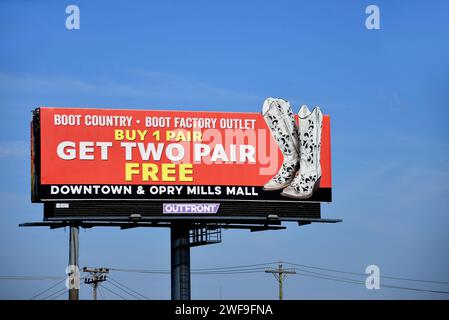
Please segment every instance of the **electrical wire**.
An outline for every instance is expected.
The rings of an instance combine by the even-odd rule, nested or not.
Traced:
[[[213,269],[192,269],[192,272],[200,273],[205,272],[227,272],[250,271],[256,271],[265,270],[270,266],[266,266],[267,267],[244,268],[236,269],[232,269],[224,270],[226,269],[221,270]]]
[[[365,285],[365,282],[353,279],[340,277],[322,276],[297,272],[298,275],[315,278],[335,281],[349,283],[357,284],[361,285]],[[449,291],[445,291],[428,289],[417,288],[398,286],[387,284],[382,284],[382,288],[400,289],[405,290],[412,291],[425,292],[434,293],[445,294],[449,294]]]
[[[100,290],[101,286],[99,286],[98,285],[97,290],[102,300],[106,300],[105,297],[105,295],[104,295],[102,290]]]
[[[233,270],[234,269],[247,268],[251,267],[264,266],[268,266],[279,262],[269,262],[267,263],[263,263],[246,265],[236,266],[217,267],[211,268],[202,268],[194,269],[190,270],[193,272],[200,271],[209,271],[229,269]],[[139,273],[169,273],[171,272],[165,269],[155,269],[151,270],[143,269],[137,269],[115,268],[109,268],[109,270],[114,271],[126,272]]]
[[[120,286],[116,284],[113,282],[108,282],[112,285],[118,289],[129,295],[135,299],[140,300],[142,300],[142,298],[124,289]]]
[[[268,263],[263,263],[247,265],[233,266],[222,267],[206,268],[202,268],[192,269],[192,271],[214,270],[229,269],[236,269],[253,267],[262,266],[266,266],[281,263],[283,262],[266,262]]]
[[[63,291],[59,294],[56,296],[52,298],[50,299],[53,300],[54,300],[58,298],[67,292],[64,292],[67,290],[65,290]]]
[[[110,271],[126,272],[131,273],[144,273],[144,274],[148,273],[153,274],[164,274],[169,273],[171,272],[167,270],[157,269],[152,270],[138,269],[133,269],[115,268],[109,268]]]
[[[148,300],[152,300],[151,299],[144,295],[130,288],[122,283],[121,283],[113,278],[109,276],[108,275],[108,279],[111,280],[121,286],[136,294],[144,299]]]
[[[361,284],[365,285],[365,282],[355,279],[335,276],[327,274],[298,269],[300,271],[296,273],[303,276],[325,279],[337,281],[351,283]],[[388,284],[382,284],[382,287],[386,288],[401,289],[405,290],[425,292],[445,294],[449,294],[449,291],[435,290],[431,289],[427,289],[407,287],[399,286]],[[300,273],[302,272],[306,272],[308,274]]]
[[[259,269],[239,269],[226,271],[226,270],[221,271],[217,270],[218,271],[197,271],[193,270],[191,271],[192,275],[201,274],[226,274],[247,273],[255,273],[264,272],[265,268],[261,268]],[[168,270],[134,270],[130,269],[124,270],[119,270],[115,269],[115,271],[129,272],[133,273],[152,274],[168,275],[172,272]]]
[[[259,271],[233,271],[225,272],[227,271],[219,272],[206,272],[208,271],[200,272],[192,272],[192,275],[222,275],[241,274],[250,274],[261,273],[265,273],[264,269]]]
[[[270,262],[257,264],[234,266],[219,267],[205,268],[200,268],[192,269],[191,272],[193,274],[225,274],[248,273],[253,273],[250,271],[259,271],[265,268],[251,268],[249,267],[262,266],[270,266],[274,264],[286,264],[306,268],[319,270],[338,273],[354,275],[366,277],[368,274],[333,269],[313,266],[288,262],[279,261],[277,262]],[[170,274],[170,270],[153,269],[155,270],[135,269],[110,268],[110,270],[120,271],[125,272],[140,273],[155,274]],[[396,277],[386,275],[388,276],[381,276],[381,278],[404,281],[419,282],[425,283],[444,284],[449,284],[449,282],[432,280],[417,279]]]
[[[274,264],[285,264],[299,267],[336,273],[346,274],[366,277],[368,274],[319,267],[289,262],[278,261],[280,262],[270,262],[257,264],[234,266],[219,267],[192,269],[191,274],[194,275],[224,275],[247,274],[264,273],[266,267],[271,266]],[[358,279],[349,278],[302,269],[294,268],[295,271],[298,270],[297,274],[308,277],[355,284],[361,285],[365,285],[365,282]],[[429,289],[392,285],[383,283],[382,287],[386,288],[397,289],[412,291],[424,292],[444,294],[449,294],[449,291]],[[395,280],[417,282],[437,284],[449,284],[449,282],[432,280],[417,279],[387,276],[381,276],[380,278]],[[155,270],[129,269],[111,268],[110,270],[129,272],[153,274],[170,274],[170,270],[163,270],[159,269]],[[267,266],[265,267],[258,267],[260,266]]]
[[[68,289],[64,288],[62,289],[61,289],[41,299],[41,300],[45,300],[55,298],[57,296],[58,296],[67,291],[67,290]]]
[[[0,280],[57,280],[64,279],[67,277],[63,276],[29,276],[11,275],[12,276],[4,275],[0,275]]]
[[[65,281],[65,279],[63,279],[59,281],[54,284],[48,288],[31,297],[29,300],[32,300],[43,294],[47,292],[61,283]]]
[[[354,272],[338,270],[334,269],[319,267],[313,266],[294,263],[288,262],[283,262],[283,263],[295,266],[319,270],[333,272],[338,273],[355,275],[367,277],[367,274]],[[444,281],[430,280],[418,279],[406,278],[391,276],[386,275],[388,276],[379,276],[382,278],[394,280],[406,281],[415,282],[431,283],[438,284],[442,284],[449,285],[449,282]]]
[[[128,300],[128,299],[121,295],[115,292],[111,289],[107,288],[103,283],[102,288],[108,290],[106,291],[110,292],[115,295],[123,299],[124,300]]]

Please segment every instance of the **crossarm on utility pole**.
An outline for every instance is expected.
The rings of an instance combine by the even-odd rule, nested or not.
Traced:
[[[264,271],[267,273],[271,273],[275,277],[278,282],[279,288],[279,300],[283,300],[283,281],[285,278],[287,274],[296,274],[296,271],[289,269],[284,269],[282,268],[282,264],[279,264],[278,269],[268,269]]]
[[[108,280],[106,274],[110,273],[108,268],[93,268],[85,267],[84,266],[83,271],[84,272],[90,273],[90,277],[86,277],[84,282],[91,285],[93,289],[93,300],[97,300],[97,290],[101,282]]]

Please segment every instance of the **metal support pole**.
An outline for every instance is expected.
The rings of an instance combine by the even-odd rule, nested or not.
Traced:
[[[189,234],[189,225],[186,223],[173,223],[171,227],[171,296],[172,300],[191,300],[190,275],[190,257]]]
[[[78,261],[79,255],[79,231],[78,226],[70,225],[69,246],[69,273],[70,271],[69,278],[69,300],[79,300],[79,265]]]
[[[279,273],[279,300],[283,300],[283,277],[284,277],[283,273]],[[282,264],[279,265],[279,270],[282,270]]]
[[[98,283],[94,283],[93,286],[93,300],[97,300],[97,291]]]

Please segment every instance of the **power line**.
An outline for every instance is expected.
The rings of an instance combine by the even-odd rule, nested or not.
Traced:
[[[265,268],[260,266],[265,266],[272,265],[274,262],[267,262],[267,263],[233,266],[191,269],[192,275],[223,275],[250,274],[263,273]],[[357,279],[341,277],[329,274],[296,268],[293,270],[299,270],[298,274],[309,277],[361,285],[365,285],[365,282]],[[288,262],[284,264],[323,271],[353,275],[366,277],[368,274],[332,269]],[[383,284],[381,287],[395,289],[444,294],[449,294],[449,291],[400,286],[389,284]],[[165,270],[157,269],[153,270],[135,269],[125,269],[113,268],[113,270],[138,273],[155,274],[170,274],[170,270]],[[449,282],[430,280],[417,279],[388,276],[380,276],[380,278],[395,280],[420,282],[438,284],[449,284]]]
[[[349,278],[330,276],[332,275],[321,274],[322,276],[318,275],[308,274],[297,272],[298,275],[309,277],[322,279],[335,281],[363,285],[365,284],[365,282],[358,280]],[[425,292],[434,293],[445,294],[449,294],[449,291],[445,291],[428,289],[417,288],[398,286],[387,284],[382,284],[381,288],[386,288],[399,289],[413,291]],[[314,274],[318,274],[320,273],[316,273]]]
[[[250,271],[259,271],[264,270],[268,267],[270,267],[270,265],[266,265],[268,266],[262,267],[247,268],[231,269],[226,270],[208,269],[203,269],[199,270],[195,269],[192,270],[192,273],[214,272],[220,273],[221,272],[231,272]]]
[[[100,291],[101,287],[98,287],[98,291],[100,296],[102,300],[105,300],[105,297],[102,291],[101,289]]]
[[[341,277],[334,276],[332,275],[315,272],[310,271],[306,270],[303,270],[297,269],[301,272],[306,272],[309,274],[297,273],[304,276],[306,276],[320,278],[324,279],[337,281],[344,282],[350,282],[358,284],[365,284],[365,282],[356,279]],[[449,291],[435,290],[431,289],[427,289],[407,287],[393,285],[387,284],[382,284],[382,287],[388,288],[399,289],[414,291],[427,292],[434,293],[449,294]]]
[[[45,280],[59,280],[64,278],[65,280],[66,276],[30,276],[10,275],[0,275],[0,280]]]
[[[232,270],[235,269],[248,268],[250,267],[265,266],[265,267],[279,262],[269,262],[267,263],[263,263],[246,265],[236,266],[217,267],[211,268],[203,268],[191,269],[192,272],[210,271],[230,269]],[[124,272],[139,273],[170,273],[170,271],[165,269],[136,269],[116,268],[109,268],[109,270]],[[263,269],[265,268],[261,268],[259,269]]]
[[[354,272],[339,270],[327,268],[313,266],[294,263],[288,262],[283,262],[286,264],[302,267],[307,268],[338,273],[355,275],[367,277],[367,274]],[[380,278],[381,278],[404,281],[419,282],[427,283],[444,284],[449,284],[449,282],[444,281],[430,280],[418,279],[406,278],[391,276],[382,276],[381,274]]]
[[[128,299],[121,295],[113,291],[113,290],[106,287],[104,283],[102,287],[104,289],[105,289],[115,295],[123,299],[124,300],[128,300]]]
[[[133,294],[113,282],[108,282],[112,285],[126,294],[129,295],[134,298],[138,300],[143,300],[140,297]]]
[[[134,298],[138,300],[142,300],[142,298],[124,289],[120,286],[114,283],[115,282],[110,282],[110,284],[127,294]]]
[[[140,293],[136,291],[121,283],[113,278],[109,276],[109,279],[121,286],[138,295],[147,300],[151,300],[151,299]]]
[[[229,269],[236,269],[253,267],[262,266],[266,266],[281,263],[283,262],[266,262],[268,263],[263,263],[247,265],[233,266],[220,267],[208,268],[204,268],[192,269],[192,271],[214,270]]]
[[[263,273],[264,268],[248,268],[244,269],[244,267],[258,266],[263,265],[269,265],[273,263],[264,263],[262,264],[258,264],[238,266],[218,267],[210,268],[192,269],[191,274],[194,275],[227,275],[242,274]],[[346,271],[338,270],[327,268],[316,267],[305,265],[288,262],[285,262],[286,264],[308,268],[312,268],[318,270],[322,270],[332,272],[362,276],[366,277],[368,274]],[[164,270],[158,269],[154,270],[134,269],[124,269],[114,268],[110,270],[129,272],[149,274],[162,274],[166,275],[170,274],[170,270]],[[398,280],[407,281],[412,281],[430,283],[445,284],[449,284],[449,282],[430,280],[415,279],[407,278],[403,278],[388,276],[381,276],[381,278]],[[311,272],[313,271],[303,270],[305,272]]]
[[[41,300],[45,300],[49,299],[54,298],[57,296],[61,295],[63,293],[67,292],[67,290],[68,289],[64,288],[62,289],[61,289],[41,299]]]
[[[64,294],[66,294],[66,290],[63,290],[63,291],[56,296],[55,295],[52,299],[51,297],[51,300],[56,300],[54,299],[58,298]]]
[[[263,273],[264,271],[263,272],[264,268],[259,270],[249,271],[242,271],[238,270],[232,271],[191,271],[192,276],[193,275],[205,275],[209,274],[213,275],[215,274],[219,275],[220,274],[224,275],[229,274],[252,273]],[[143,270],[139,270],[129,271],[130,270],[125,271],[121,270],[121,271],[126,272],[136,273],[147,274],[152,274],[167,275],[171,274],[171,271],[167,270],[163,271]]]
[[[339,273],[355,275],[366,277],[368,274],[346,271],[319,267],[289,262],[278,262],[283,263],[291,265],[320,270]],[[416,279],[408,278],[404,278],[392,276],[379,276],[382,278],[395,280],[408,281],[428,283],[441,284],[449,284],[449,282],[432,280]],[[235,269],[253,266],[265,265],[269,265],[275,262],[271,262],[269,263],[255,264],[251,265],[239,266],[224,267],[210,268],[196,269],[192,269],[192,273],[194,273],[194,270],[222,270],[226,269],[230,271],[233,271],[229,269]],[[252,269],[247,269],[250,270]],[[241,271],[243,270],[238,270]]]
[[[147,274],[145,273],[154,274],[169,274],[170,272],[171,271],[158,269],[153,270],[135,269],[131,269],[113,268],[109,268],[109,270],[114,271],[122,272],[137,273],[142,273]]]
[[[66,280],[64,279],[62,280],[61,280],[57,282],[53,285],[46,289],[31,297],[29,300],[32,300],[37,297],[47,292],[58,285],[64,281]]]
[[[361,281],[356,280],[352,279],[347,279],[337,278],[322,276],[313,275],[309,274],[305,274],[298,272],[296,273],[299,275],[320,279],[324,279],[329,280],[340,282],[356,284],[360,285],[364,283]]]
[[[231,271],[225,272],[227,271],[219,272],[192,272],[192,275],[225,275],[244,274],[251,274],[260,273],[264,273],[264,270],[259,270],[257,271]]]
[[[389,285],[385,285],[385,284],[381,287],[385,287],[395,289],[399,289],[412,291],[425,292],[443,294],[449,294],[449,291],[435,290],[431,289],[427,289],[415,288],[399,286]]]

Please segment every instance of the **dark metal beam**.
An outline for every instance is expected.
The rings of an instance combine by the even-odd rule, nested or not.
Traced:
[[[171,236],[171,300],[190,300],[191,296],[190,279],[190,256],[189,233],[189,224],[180,222],[182,223],[174,223],[171,227],[170,238]]]
[[[250,232],[255,232],[271,230],[277,230],[286,229],[286,227],[284,226],[272,226],[264,225],[262,226],[254,226],[250,228]]]
[[[114,221],[76,220],[77,224],[82,228],[105,227],[118,227],[125,229],[140,227],[171,227],[172,223],[184,221],[188,221],[195,226],[213,228],[236,229],[247,229],[255,231],[270,230],[276,230],[285,229],[286,227],[281,225],[282,222],[297,222],[299,226],[314,223],[334,223],[341,222],[341,219],[329,219],[295,218],[279,218],[279,220],[267,219],[263,219],[252,217],[202,217],[207,219],[201,219],[197,221],[191,221],[194,219],[173,219],[166,217],[163,219],[149,221],[145,218],[138,221],[134,221],[118,220]],[[56,220],[52,221],[27,222],[18,225],[21,227],[49,227],[52,229],[67,227],[71,225],[74,221],[68,220]]]

